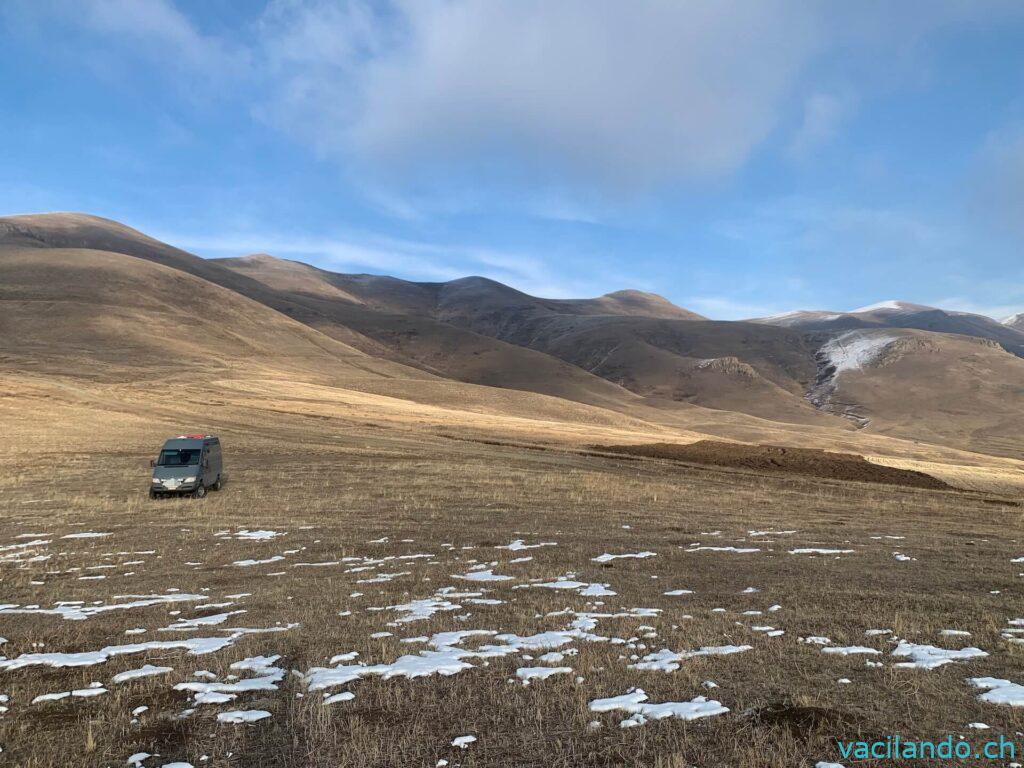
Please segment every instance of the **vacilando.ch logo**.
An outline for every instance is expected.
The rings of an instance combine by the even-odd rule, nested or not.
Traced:
[[[963,739],[951,735],[939,740],[925,740],[905,739],[897,734],[886,738],[875,740],[837,741],[837,747],[842,757],[847,760],[877,760],[881,759],[898,760],[1014,760],[1016,755],[1016,747],[1013,741],[1007,739],[1003,736],[977,745]]]

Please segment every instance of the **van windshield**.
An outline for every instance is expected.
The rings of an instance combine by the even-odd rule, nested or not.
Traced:
[[[161,451],[157,464],[159,466],[166,466],[170,467],[181,466],[198,465],[200,460],[201,449],[166,449]]]

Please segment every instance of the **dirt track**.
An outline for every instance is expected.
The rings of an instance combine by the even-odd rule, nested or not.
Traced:
[[[674,444],[658,443],[634,445],[613,445],[593,446],[598,450],[637,456],[736,468],[764,472],[781,472],[833,479],[886,484],[929,489],[943,489],[952,487],[942,481],[925,473],[873,464],[859,455],[829,452],[815,449],[744,445],[705,440],[689,444]]]

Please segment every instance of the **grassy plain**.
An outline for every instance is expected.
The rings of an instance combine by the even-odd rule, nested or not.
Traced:
[[[622,425],[598,425],[555,441],[557,422],[506,428],[499,440],[461,422],[369,418],[311,398],[307,416],[234,400],[213,407],[192,391],[203,424],[223,438],[229,481],[204,500],[147,500],[148,460],[162,438],[179,431],[171,411],[125,388],[115,407],[100,407],[87,389],[46,402],[9,389],[2,414],[11,439],[0,478],[4,525],[0,539],[0,603],[49,609],[69,600],[108,606],[177,590],[209,599],[100,612],[79,621],[52,614],[0,612],[1,654],[71,653],[135,643],[229,636],[234,628],[289,630],[242,635],[219,651],[201,655],[165,648],[115,655],[100,663],[76,667],[31,666],[0,671],[2,757],[19,766],[121,766],[133,753],[150,752],[146,767],[184,760],[196,766],[434,766],[442,759],[461,766],[813,766],[818,760],[838,760],[836,738],[963,735],[975,743],[1024,730],[1023,710],[982,702],[966,679],[987,676],[1021,682],[1022,647],[1003,636],[1021,610],[1022,508],[1011,493],[919,489],[585,454],[581,442],[626,442]],[[409,679],[372,674],[325,691],[352,691],[354,699],[326,704],[307,674],[340,653],[360,654],[334,665],[389,664],[432,647],[403,639],[463,630],[487,630],[446,647],[472,652],[487,644],[517,647],[492,657],[466,656],[462,672]],[[241,692],[229,704],[200,704],[177,686],[205,670],[228,683],[233,661],[273,654],[285,674],[272,690]],[[624,694],[637,686],[654,702],[687,702],[701,695],[723,703],[729,713],[692,721],[670,718],[623,729],[628,712],[592,713],[590,701]],[[928,670],[896,668],[894,637],[942,648],[979,647],[990,655]],[[679,652],[729,645],[752,647],[741,653],[685,657],[674,672],[629,667],[661,648]],[[554,651],[571,671],[523,685],[514,673]],[[593,628],[534,649],[520,640],[544,632],[564,632],[584,614],[597,614]],[[390,608],[428,598],[455,604],[423,620],[395,623],[407,613]],[[259,709],[271,717],[249,725],[218,723],[218,712]],[[879,654],[838,656],[800,638],[828,637],[831,646],[866,646]],[[85,689],[99,682],[108,693],[32,704],[42,694]],[[174,671],[117,684],[112,677],[147,663]],[[612,596],[536,586],[561,581],[606,585]],[[222,623],[168,631],[172,623],[227,612]],[[512,577],[504,581],[465,581],[474,568]],[[238,539],[241,529],[282,533],[267,540]],[[501,549],[516,540],[557,545],[518,550]],[[854,550],[838,554],[789,554],[800,548]],[[654,556],[593,561],[601,555],[646,553]],[[465,750],[450,745],[463,734],[477,737]],[[60,538],[83,531],[110,534],[95,538]]]

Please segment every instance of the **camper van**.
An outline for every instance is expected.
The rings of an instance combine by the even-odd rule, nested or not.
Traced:
[[[205,496],[207,489],[220,490],[222,482],[222,456],[219,438],[211,435],[194,434],[168,439],[164,444],[157,459],[150,462],[153,470],[149,494],[150,498],[160,498],[170,495],[190,495],[196,498]]]

